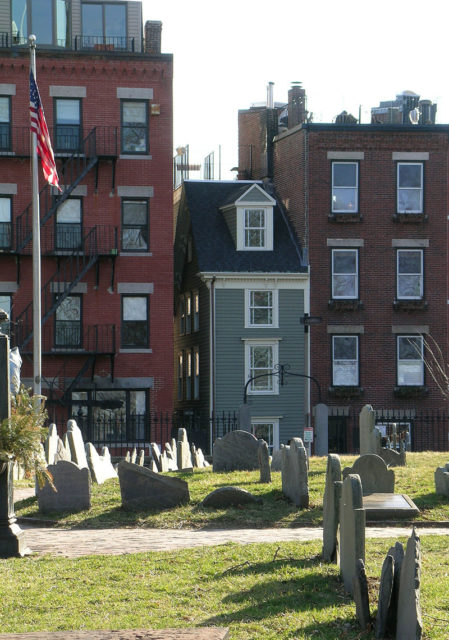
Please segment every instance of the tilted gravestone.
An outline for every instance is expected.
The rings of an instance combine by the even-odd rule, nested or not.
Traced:
[[[352,467],[346,467],[343,471],[343,479],[350,474],[356,474],[360,476],[362,487],[363,495],[368,495],[374,493],[394,493],[395,475],[393,469],[388,469],[385,463],[380,456],[373,454],[365,454],[356,459]]]
[[[57,452],[59,436],[58,436],[56,424],[53,423],[49,425],[47,438],[45,439],[44,443],[45,457],[47,464],[54,464]]]
[[[182,504],[188,503],[190,499],[188,484],[180,479],[161,475],[143,467],[123,461],[118,464],[118,472],[122,503],[122,507],[126,510],[161,509],[170,508]]]
[[[394,547],[390,548],[383,563],[380,580],[377,612],[375,628],[375,638],[378,640],[382,639],[386,636],[390,637],[394,637],[396,630],[397,606],[399,588],[400,574],[404,553],[403,547],[401,543],[397,542]]]
[[[287,497],[297,506],[301,508],[307,508],[309,504],[308,475],[308,464],[307,453],[300,438],[292,438],[289,445],[282,447],[282,492]]]
[[[259,467],[258,454],[259,443],[257,438],[252,434],[246,431],[240,430],[235,430],[216,440],[213,447],[213,472],[241,470],[257,470]]]
[[[107,447],[103,447],[103,454],[101,457],[92,443],[86,443],[85,450],[86,448],[86,455],[90,472],[91,473],[92,481],[102,485],[108,479],[116,478],[117,474],[112,465],[110,455]]]
[[[158,471],[162,471],[161,466],[160,458],[161,454],[160,450],[157,444],[151,441],[150,446],[150,453],[153,460],[154,460],[156,465],[158,469]]]
[[[381,435],[379,430],[375,424],[375,411],[371,405],[365,405],[362,409],[359,418],[360,444],[360,455],[369,454],[375,454],[379,455],[381,446]]]
[[[167,466],[169,471],[178,471],[177,460],[177,453],[173,451],[171,445],[167,442],[165,445],[164,450],[166,462],[166,466]]]
[[[362,629],[366,629],[370,624],[371,620],[369,602],[368,586],[364,563],[362,559],[358,559],[356,562],[356,566],[353,581],[353,590],[356,607],[356,616]]]
[[[434,473],[435,489],[437,494],[449,497],[449,462],[443,467],[438,467]]]
[[[353,596],[353,581],[356,569],[356,563],[358,559],[365,561],[365,513],[363,506],[362,486],[359,475],[351,474],[343,480],[342,494],[340,504],[340,515],[339,519],[340,523],[339,533],[338,560],[341,575],[344,585],[346,591]]]
[[[323,543],[322,554],[325,562],[335,562],[337,549],[337,537],[339,517],[339,508],[342,484],[341,479],[341,463],[338,454],[328,454],[323,505]]]
[[[414,528],[412,534],[407,542],[406,549],[401,569],[397,613],[396,640],[420,640],[422,636],[422,623],[420,599],[421,563],[420,540]]]
[[[193,467],[188,439],[186,430],[183,428],[178,429],[177,454],[177,465],[179,470],[188,469]]]
[[[88,467],[80,468],[73,462],[63,460],[54,465],[49,465],[47,468],[52,476],[56,490],[55,492],[48,482],[40,489],[36,484],[36,493],[38,500],[39,510],[43,513],[54,511],[79,511],[91,508],[91,477]]]
[[[70,450],[65,447],[62,439],[58,437],[57,447],[56,452],[56,454],[54,458],[54,464],[55,464],[61,460],[70,461],[71,461],[71,454]]]
[[[75,420],[68,420],[67,427],[67,438],[70,449],[72,462],[73,462],[81,468],[87,468],[88,466],[82,434]]]
[[[267,442],[263,440],[259,440],[259,447],[258,454],[260,473],[260,483],[271,483],[271,475],[270,460],[268,446]]]
[[[137,460],[137,451],[135,447],[134,447],[132,451],[130,461],[132,464],[136,464]]]

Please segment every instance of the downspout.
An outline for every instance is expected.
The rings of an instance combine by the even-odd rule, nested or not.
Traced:
[[[304,313],[311,314],[310,293],[311,289],[310,282],[311,274],[310,270],[309,247],[309,131],[307,127],[304,128],[304,219],[305,223],[304,234],[304,251],[303,258],[308,268],[309,277],[306,292],[305,290]],[[312,376],[310,355],[311,349],[311,332],[309,331],[304,334],[305,344],[304,343],[305,354],[305,371],[308,376]],[[307,426],[311,426],[311,387],[310,378],[306,378],[305,393],[305,411],[307,418]]]
[[[213,443],[213,428],[215,417],[215,290],[214,286],[216,279],[214,275],[210,282],[210,359],[210,437],[210,449],[209,454],[212,455]]]

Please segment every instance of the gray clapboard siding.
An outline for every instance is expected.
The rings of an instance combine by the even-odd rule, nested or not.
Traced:
[[[8,33],[9,41],[10,43],[11,41],[11,0],[0,0],[0,33]]]
[[[127,28],[128,38],[135,38],[135,51],[140,51],[142,42],[142,4],[139,2],[132,2],[127,5],[128,9],[127,14],[128,23]]]

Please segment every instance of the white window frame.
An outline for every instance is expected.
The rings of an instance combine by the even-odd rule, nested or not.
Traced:
[[[397,385],[402,387],[413,386],[424,386],[424,375],[425,371],[424,358],[424,340],[422,335],[416,334],[411,334],[407,335],[398,335],[396,349],[397,347]],[[411,339],[419,341],[420,347],[416,354],[416,358],[400,358],[400,345],[401,341]],[[412,376],[419,376],[418,381],[416,378],[411,381],[406,381],[407,373],[403,368],[413,366],[417,369],[419,364],[419,371],[412,372]]]
[[[279,339],[249,339],[245,341],[245,383],[254,375],[259,375],[255,372],[259,369],[255,369],[251,366],[253,349],[259,347],[270,347],[272,350],[272,364],[271,371],[278,364],[279,354]],[[256,396],[261,395],[279,395],[279,379],[277,375],[267,377],[267,388],[259,389],[254,388],[254,381],[248,385],[247,394]]]
[[[332,161],[332,195],[331,199],[332,213],[350,213],[357,214],[359,210],[359,205],[358,201],[359,197],[359,166],[358,162],[350,161]],[[335,167],[338,165],[350,165],[354,166],[356,170],[355,177],[355,185],[343,185],[335,186]],[[336,201],[336,196],[339,190],[343,190],[344,189],[348,190],[350,189],[354,191],[354,207],[342,208],[337,208]]]
[[[267,327],[274,328],[278,328],[279,318],[278,289],[268,289],[254,287],[245,291],[245,328],[262,328]],[[257,308],[252,302],[253,295],[251,294],[256,293],[271,293],[271,316],[272,314],[271,323],[255,323],[251,322],[251,312],[253,308]],[[259,307],[262,308],[270,308],[269,306],[265,307]]]
[[[251,203],[251,205],[237,207],[237,251],[273,251],[273,206],[262,205],[255,203]],[[250,211],[264,211],[264,226],[260,228],[264,230],[264,243],[260,246],[247,246],[246,241],[246,212]]]
[[[397,162],[397,213],[407,213],[418,214],[423,213],[423,191],[424,187],[423,183],[424,177],[424,162]],[[421,183],[420,187],[411,187],[407,186],[401,187],[400,182],[400,168],[404,166],[419,166],[421,170]],[[417,191],[420,195],[419,200],[419,204],[418,208],[414,209],[405,209],[400,206],[400,197],[401,191]]]
[[[189,293],[185,295],[185,333],[187,334],[191,333],[192,327],[192,298],[190,293]]]
[[[193,332],[198,332],[200,327],[199,326],[199,292],[194,290],[193,295]]]
[[[359,336],[352,334],[341,334],[337,335],[332,335],[332,386],[359,386],[360,374],[360,364],[359,341]],[[355,360],[347,358],[343,359],[337,359],[335,356],[335,352],[336,340],[341,339],[350,339],[348,338],[354,339],[356,346],[356,358]],[[344,362],[353,363],[355,362],[356,374],[351,382],[346,384],[340,380],[337,379],[337,375],[336,366],[344,366]],[[349,363],[347,367],[351,366]]]
[[[186,392],[185,397],[186,395],[186,400],[191,400],[192,396],[192,352],[189,348],[186,353]]]
[[[419,300],[423,298],[424,290],[424,253],[423,249],[419,249],[397,249],[396,256],[396,294],[398,300],[408,300],[412,299]],[[421,258],[420,263],[420,271],[415,273],[400,273],[400,254],[404,254],[407,253],[419,253]],[[419,295],[400,295],[400,284],[402,276],[415,276],[419,277]]]
[[[193,400],[199,400],[200,396],[200,368],[199,351],[199,347],[194,347],[193,350]]]
[[[332,249],[331,256],[332,282],[332,299],[358,299],[359,295],[359,253],[358,249],[344,248],[337,249]],[[339,253],[344,253],[350,253],[355,255],[355,273],[337,273],[334,269],[334,256]],[[353,289],[354,287],[354,295],[336,295],[336,284],[339,276],[344,276],[347,278],[351,277],[354,282]]]
[[[180,335],[184,335],[186,332],[186,306],[185,297],[184,295],[180,295],[179,302],[179,331]]]
[[[183,394],[184,364],[184,356],[183,351],[179,351],[177,359],[177,396],[178,400],[183,400]]]
[[[251,417],[251,433],[257,437],[255,430],[256,425],[267,425],[271,427],[271,438],[269,438],[270,442],[266,440],[268,445],[270,456],[275,451],[279,450],[279,418],[267,417]]]

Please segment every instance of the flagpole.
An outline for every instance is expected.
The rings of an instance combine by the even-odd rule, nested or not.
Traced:
[[[38,171],[37,138],[36,133],[32,131],[31,136],[32,180],[32,229],[33,241],[32,245],[33,267],[33,376],[34,394],[41,395],[41,265],[40,232],[39,189]],[[29,35],[30,51],[30,67],[36,80],[36,59],[35,55],[36,41],[36,35]]]

